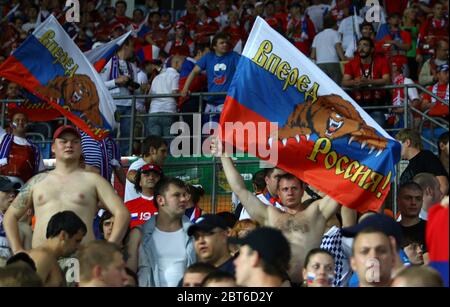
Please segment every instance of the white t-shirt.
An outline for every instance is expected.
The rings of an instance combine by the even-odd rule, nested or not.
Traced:
[[[313,40],[312,47],[316,49],[316,64],[329,63],[339,63],[339,58],[336,49],[336,44],[341,42],[339,33],[335,30],[331,29],[326,29],[316,35]]]
[[[312,5],[307,8],[305,12],[309,17],[313,23],[316,29],[316,33],[322,31],[323,27],[323,20],[326,13],[326,12],[330,11],[331,7],[330,5],[323,4],[320,4],[316,5]]]
[[[361,37],[359,26],[364,21],[361,17],[352,15],[347,17],[341,21],[340,26],[339,24],[338,32],[342,34],[342,45],[346,55],[348,54],[347,51],[348,48],[354,49],[354,45],[355,47],[358,41],[355,41]],[[355,35],[354,31],[356,31],[356,39]]]
[[[31,146],[31,144],[24,138],[16,136],[14,136],[14,138],[13,142],[18,145],[25,146]],[[39,163],[39,171],[45,170],[45,166],[41,155]],[[2,128],[0,128],[0,145],[6,133],[6,131]],[[7,158],[3,158],[5,159],[0,159],[0,166],[7,164]]]
[[[137,193],[132,182],[127,179],[126,181],[125,188],[124,202],[128,202],[129,201],[140,197],[141,195]],[[134,162],[130,165],[129,170],[137,170],[141,168],[142,166],[146,164],[146,162],[141,158],[140,158]]]
[[[185,247],[185,234],[182,228],[174,232],[164,232],[155,227],[152,238],[156,248],[155,252],[156,256],[156,261],[158,265],[158,271],[160,283],[160,286],[165,287],[176,287],[181,279],[183,278],[187,263],[187,257]]]
[[[150,94],[171,94],[179,89],[179,74],[173,67],[168,67],[167,69],[156,76],[151,85]],[[165,98],[153,98],[150,107],[149,113],[163,112],[174,113],[176,112],[176,102],[175,98],[171,97]]]

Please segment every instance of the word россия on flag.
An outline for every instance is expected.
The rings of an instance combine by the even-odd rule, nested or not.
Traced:
[[[116,123],[114,118],[115,106],[110,95],[101,78],[74,42],[63,29],[54,16],[49,16],[23,43],[0,67],[0,76],[18,84],[34,95],[46,101],[81,129],[97,140],[103,139],[114,128]]]
[[[390,184],[395,179],[395,165],[400,159],[400,144],[391,137],[333,81],[293,45],[273,29],[262,18],[257,18],[245,47],[237,69],[227,94],[220,121],[221,135],[226,145],[232,144],[238,149],[255,155],[293,174],[310,185],[324,192],[346,206],[360,211],[375,210],[380,207],[389,192]],[[276,162],[269,156],[275,153],[277,157]]]

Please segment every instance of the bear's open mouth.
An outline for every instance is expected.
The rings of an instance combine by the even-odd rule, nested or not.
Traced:
[[[73,93],[71,101],[74,102],[79,102],[82,98],[82,94],[83,94],[82,90],[79,91],[81,92],[80,95],[77,91],[73,91],[75,92]]]
[[[325,133],[327,137],[331,137],[335,132],[341,128],[344,123],[344,121],[337,122],[331,118],[328,119],[327,127]]]

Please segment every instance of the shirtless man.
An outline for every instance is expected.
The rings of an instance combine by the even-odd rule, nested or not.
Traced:
[[[321,239],[325,229],[326,221],[335,214],[339,207],[338,203],[328,196],[316,201],[307,207],[302,204],[301,200],[304,192],[303,183],[297,178],[291,174],[286,174],[279,177],[279,181],[277,194],[285,208],[284,212],[272,206],[263,206],[261,202],[254,194],[247,190],[243,180],[239,173],[234,166],[231,158],[221,155],[221,159],[224,171],[228,182],[233,192],[237,194],[243,205],[253,219],[263,225],[280,229],[290,243],[292,256],[291,257],[289,273],[292,282],[301,283],[302,279],[301,273],[303,264],[307,253],[312,249],[320,246]],[[222,153],[221,145],[216,138],[212,141],[211,148],[212,154],[215,155]]]
[[[46,234],[47,240],[40,246],[27,252],[34,261],[36,265],[37,273],[43,282],[44,286],[53,287],[65,286],[65,281],[63,273],[58,263],[59,257],[67,257],[74,253],[78,248],[87,230],[85,223],[72,211],[63,211],[55,214],[50,220],[48,224]]]
[[[4,227],[14,253],[21,251],[23,247],[19,240],[18,225],[18,220],[29,207],[34,207],[36,222],[32,242],[33,249],[39,246],[46,240],[45,234],[48,222],[55,213],[66,210],[70,210],[76,213],[87,226],[87,233],[82,243],[94,240],[93,225],[93,220],[98,209],[97,205],[100,200],[115,217],[115,222],[109,241],[120,244],[128,227],[130,216],[122,201],[107,181],[99,175],[91,172],[84,171],[80,166],[81,147],[80,134],[73,126],[62,126],[55,131],[52,151],[55,155],[56,161],[55,169],[49,172],[39,174],[30,179],[9,208],[4,217]]]

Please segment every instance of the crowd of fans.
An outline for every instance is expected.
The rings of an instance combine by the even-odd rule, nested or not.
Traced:
[[[156,115],[144,122],[138,146],[129,149],[129,141],[117,142],[111,137],[99,143],[72,125],[52,125],[51,152],[56,161],[54,170],[45,171],[42,150],[28,138],[27,131],[40,131],[14,103],[8,103],[8,126],[0,130],[0,286],[218,286],[222,287],[243,286],[343,287],[352,286],[448,286],[448,232],[449,148],[448,131],[435,135],[439,156],[423,148],[419,126],[423,127],[421,113],[411,113],[411,127],[393,133],[402,146],[401,159],[410,161],[395,189],[399,212],[397,216],[383,206],[379,212],[355,212],[279,168],[264,169],[253,175],[253,191],[248,191],[232,161],[223,154],[217,140],[211,148],[220,159],[237,206],[233,213],[204,214],[199,204],[205,190],[164,174],[164,163],[168,155],[168,130],[177,112],[199,112],[199,101],[188,94],[196,91],[225,92],[230,84],[241,52],[256,16],[260,16],[310,58],[335,82],[349,89],[356,102],[363,106],[390,106],[399,108],[368,110],[369,114],[384,128],[403,128],[405,93],[410,105],[448,123],[448,106],[427,94],[420,95],[415,88],[388,91],[377,86],[419,83],[448,103],[448,3],[444,1],[386,1],[377,22],[369,22],[366,17],[370,10],[358,1],[267,1],[187,0],[185,12],[171,12],[160,9],[158,1],[150,0],[134,10],[132,18],[126,16],[127,3],[118,0],[114,6],[103,5],[103,1],[81,1],[81,23],[64,23],[64,10],[60,2],[43,0],[35,4],[30,1],[13,1],[3,6],[0,63],[50,14],[55,15],[83,52],[132,30],[131,38],[123,44],[100,74],[112,95],[155,94],[182,94],[179,98],[169,97],[137,100],[136,111]],[[224,97],[209,96],[203,110],[203,122],[217,121],[224,104]],[[6,99],[23,99],[18,84],[2,80],[2,96]],[[110,183],[113,172],[125,186],[124,200],[119,198]],[[115,100],[119,115],[131,115],[132,100]],[[118,135],[125,139],[130,133],[130,118],[121,116]],[[126,172],[121,165],[121,157],[131,153],[138,156]],[[75,258],[80,279],[69,277]],[[440,261],[447,262],[447,276],[436,263]],[[192,128],[192,119],[183,118]],[[19,9],[7,15],[19,3]]]

